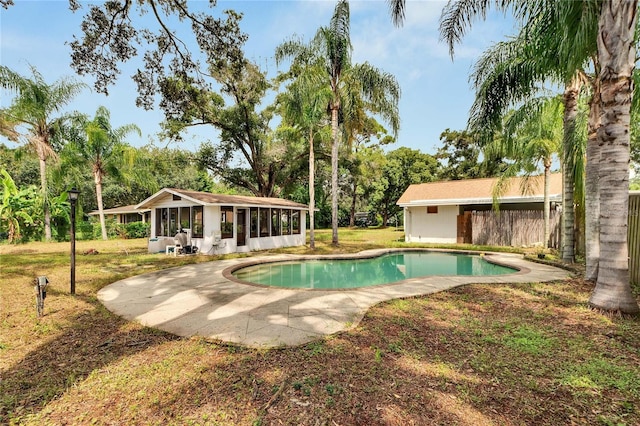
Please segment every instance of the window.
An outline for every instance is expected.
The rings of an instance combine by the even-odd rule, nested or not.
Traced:
[[[166,236],[165,232],[166,226],[166,219],[167,209],[162,209],[160,208],[156,210],[155,236]]]
[[[172,194],[172,200],[175,201],[180,201],[181,199],[181,197],[175,194]]]
[[[121,223],[127,224],[129,223],[138,222],[142,220],[142,216],[141,216],[137,213],[129,213],[125,214],[122,214],[120,218],[122,222]]]
[[[290,220],[291,210],[286,209],[282,209],[281,218],[282,235],[290,235],[291,231],[290,226]]]
[[[292,212],[291,217],[291,222],[292,234],[299,234],[301,233],[300,224],[300,210],[296,210]]]
[[[192,214],[192,218],[191,222],[193,226],[192,229],[192,238],[203,238],[204,234],[203,223],[204,225],[203,210],[203,206],[194,206],[191,210]]]
[[[191,229],[190,208],[191,207],[180,207],[179,210],[180,216],[179,221],[181,230],[182,229]]]
[[[224,240],[224,238],[233,238],[233,225],[234,221],[233,216],[233,207],[229,206],[221,206],[221,236]]]
[[[178,231],[178,208],[169,208],[169,223],[168,236],[174,236]]]
[[[271,209],[271,235],[274,236],[279,236],[280,234],[280,214],[281,210],[279,209]]]
[[[270,235],[269,228],[269,209],[260,208],[259,211],[259,221],[260,237],[267,237]]]
[[[258,237],[259,233],[259,221],[258,208],[254,207],[253,207],[251,208],[250,209],[250,238],[254,238]]]
[[[438,206],[427,206],[427,214],[437,214],[438,212]]]
[[[195,206],[191,207],[161,208],[155,209],[155,215],[156,219],[155,228],[155,236],[175,236],[179,229],[191,229],[192,237],[199,238],[203,238],[203,226],[204,222],[203,215],[203,206]]]

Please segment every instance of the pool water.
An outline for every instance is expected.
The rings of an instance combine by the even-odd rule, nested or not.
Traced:
[[[242,281],[276,287],[314,289],[343,289],[364,287],[391,283],[410,278],[430,276],[472,275],[477,276],[498,275],[514,273],[516,269],[490,263],[480,256],[454,253],[434,252],[421,251],[423,252],[396,252],[368,259],[310,260],[268,263],[241,268],[233,272],[234,277]]]

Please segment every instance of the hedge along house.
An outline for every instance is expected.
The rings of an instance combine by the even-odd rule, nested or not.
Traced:
[[[108,209],[104,209],[103,212],[107,220],[111,219],[115,220],[117,224],[125,224],[135,222],[140,222],[147,223],[150,219],[150,209],[137,209],[135,204]],[[99,216],[99,210],[95,210],[87,214],[90,216]]]
[[[198,247],[199,252],[205,254],[219,254],[304,245],[306,238],[306,212],[309,206],[284,199],[220,194],[165,188],[140,203],[137,209],[151,209],[151,237],[149,241],[149,252],[163,252],[168,245],[173,245],[176,233],[182,229],[186,231],[190,245]]]
[[[404,210],[405,242],[428,243],[463,243],[520,246],[541,243],[543,238],[544,176],[527,178],[510,178],[499,200],[499,212],[493,211],[493,190],[499,179],[492,178],[426,183],[410,185],[397,202]],[[550,175],[549,190],[551,239],[549,246],[558,246],[560,233],[559,229],[562,194],[562,173],[554,173]]]

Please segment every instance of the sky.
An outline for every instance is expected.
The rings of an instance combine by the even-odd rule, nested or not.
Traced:
[[[440,145],[439,136],[445,129],[463,130],[466,125],[468,112],[474,98],[474,92],[468,81],[474,63],[486,48],[515,32],[512,19],[499,14],[490,14],[485,21],[476,21],[451,58],[445,43],[439,40],[439,19],[446,2],[433,0],[407,1],[405,24],[398,28],[392,24],[386,1],[381,0],[350,1],[351,21],[352,63],[368,62],[381,70],[393,74],[399,82],[402,92],[399,106],[401,126],[396,143],[386,149],[393,149],[403,146],[434,154]],[[88,9],[87,5],[75,14],[70,11],[66,0],[33,1],[17,0],[8,10],[0,9],[0,63],[25,76],[30,76],[30,65],[35,67],[50,84],[64,76],[73,76],[93,88],[93,81],[90,76],[79,78],[70,66],[70,48],[66,43],[80,35],[80,20]],[[328,25],[335,6],[335,0],[220,1],[210,13],[218,17],[224,9],[233,9],[243,14],[241,29],[250,36],[244,48],[246,57],[256,63],[272,77],[286,68],[285,64],[278,68],[273,57],[276,46],[295,35],[309,41],[319,27]],[[210,129],[190,133],[181,144],[159,140],[157,135],[163,116],[159,108],[149,112],[135,106],[136,87],[129,75],[143,63],[135,57],[106,96],[87,89],[67,106],[66,111],[80,111],[92,117],[99,106],[106,106],[111,112],[111,122],[114,127],[135,122],[142,131],[142,137],[130,136],[128,142],[135,146],[149,144],[196,150],[200,143],[208,139],[215,142],[216,132]],[[13,94],[0,90],[0,108],[9,106]],[[189,8],[205,10],[210,2],[189,0]]]

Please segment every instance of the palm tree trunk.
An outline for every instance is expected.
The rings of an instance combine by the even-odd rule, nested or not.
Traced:
[[[315,200],[315,166],[314,139],[313,130],[310,130],[309,141],[309,204],[310,248],[315,250],[314,220]]]
[[[350,227],[355,227],[355,214],[357,198],[357,181],[354,177],[353,188],[353,190],[351,203],[350,214]]]
[[[40,172],[41,187],[43,207],[45,238],[46,241],[51,241],[52,236],[51,227],[51,217],[49,204],[48,199],[47,183],[46,174],[46,158],[44,155],[44,153],[38,152]]]
[[[599,84],[596,80],[593,85],[593,94],[590,103],[590,107],[588,125],[588,134],[586,154],[585,203],[585,258],[586,264],[585,275],[585,279],[596,282],[598,275],[598,268],[600,252],[600,228],[599,224],[600,206],[599,165],[601,156],[597,133],[600,126],[600,108],[598,100],[600,96],[600,88]]]
[[[102,237],[103,240],[108,240],[108,238],[104,213],[102,194],[102,177],[100,173],[96,171],[94,174],[94,180],[96,188],[96,197],[98,206]]]
[[[596,308],[627,313],[639,313],[640,309],[630,287],[627,233],[628,225],[630,138],[630,107],[633,94],[633,82],[632,75],[635,62],[634,33],[637,16],[638,0],[604,0],[599,20],[598,51],[599,62],[601,66],[600,81],[600,102],[602,122],[597,134],[599,143],[602,146],[600,168],[600,256],[597,282],[589,303]]]
[[[544,163],[544,207],[543,211],[544,223],[544,233],[543,246],[545,249],[549,247],[550,231],[550,204],[549,200],[550,184],[550,178],[551,158],[545,158]]]
[[[338,115],[339,103],[334,103],[331,108],[332,130],[332,134],[333,140],[331,154],[331,163],[332,173],[331,177],[332,205],[332,245],[338,245],[338,154],[339,150]]]
[[[563,209],[562,222],[563,233],[562,234],[562,261],[571,263],[575,263],[575,220],[574,197],[574,166],[573,143],[575,143],[575,136],[576,118],[578,110],[577,101],[580,88],[580,82],[575,76],[566,88],[563,96],[564,108],[563,128],[564,132],[563,137],[563,200],[562,205]]]

